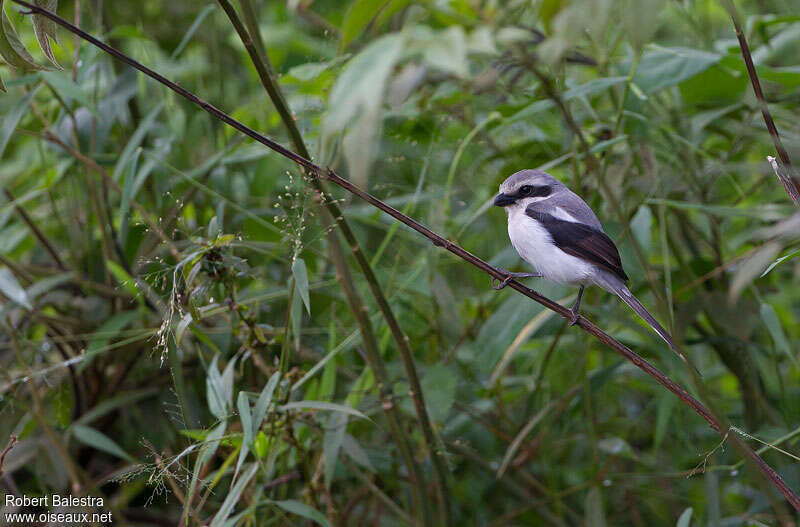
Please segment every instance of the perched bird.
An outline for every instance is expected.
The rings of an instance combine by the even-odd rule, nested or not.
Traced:
[[[501,289],[513,278],[541,277],[557,283],[580,286],[577,298],[572,308],[570,326],[578,321],[581,298],[586,285],[596,285],[616,295],[636,312],[669,346],[685,362],[689,363],[669,334],[629,290],[625,283],[629,279],[623,268],[617,247],[603,231],[602,226],[591,208],[577,195],[550,174],[536,170],[522,170],[508,177],[500,186],[493,205],[505,208],[508,215],[508,233],[513,246],[521,257],[536,269],[536,273],[508,273],[506,278],[496,287],[492,279],[492,288]]]

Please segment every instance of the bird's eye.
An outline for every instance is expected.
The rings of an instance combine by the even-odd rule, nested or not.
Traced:
[[[520,194],[525,195],[529,195],[532,191],[532,186],[528,185],[523,185],[519,190]]]

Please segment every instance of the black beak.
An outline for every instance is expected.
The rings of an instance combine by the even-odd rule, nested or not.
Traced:
[[[494,202],[495,206],[503,207],[507,206],[516,202],[516,198],[507,195],[502,192],[495,197]]]

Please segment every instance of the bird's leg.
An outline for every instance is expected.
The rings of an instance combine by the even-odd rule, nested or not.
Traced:
[[[578,293],[577,298],[574,304],[570,310],[571,316],[569,325],[572,326],[576,324],[580,315],[579,313],[581,300],[584,289],[585,286],[581,285]]]
[[[497,268],[498,270],[507,275],[503,280],[499,282],[499,285],[495,286],[495,281],[499,280],[492,276],[490,284],[493,289],[497,290],[501,290],[507,285],[509,281],[515,278],[540,278],[543,276],[539,273],[511,272],[506,270],[502,268]]]

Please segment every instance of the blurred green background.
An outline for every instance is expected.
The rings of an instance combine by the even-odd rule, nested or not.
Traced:
[[[773,488],[678,398],[593,338],[511,289],[493,291],[486,276],[339,188],[333,192],[408,342],[432,426],[415,411],[403,353],[345,241],[339,257],[331,239],[341,239],[299,168],[62,29],[22,16],[14,3],[5,1],[0,76],[7,92],[0,97],[0,447],[12,433],[20,440],[5,458],[2,493],[103,495],[117,525],[224,526],[349,525],[691,526],[796,525],[799,517]],[[800,217],[765,158],[776,153],[752,91],[729,15],[716,0],[431,0],[165,2],[53,1],[40,2],[250,126],[290,147],[290,137],[223,5],[260,38],[298,130],[313,158],[494,265],[526,271],[507,239],[505,214],[490,204],[500,182],[519,168],[544,168],[586,199],[619,247],[634,292],[673,333],[703,374],[706,397],[754,448],[766,447],[762,456],[798,490],[800,291]],[[766,97],[790,157],[800,164],[800,6],[793,0],[749,0],[736,3]],[[690,377],[663,342],[620,302],[595,287],[584,296],[583,314],[688,388]],[[532,280],[529,285],[565,305],[576,290]]]

